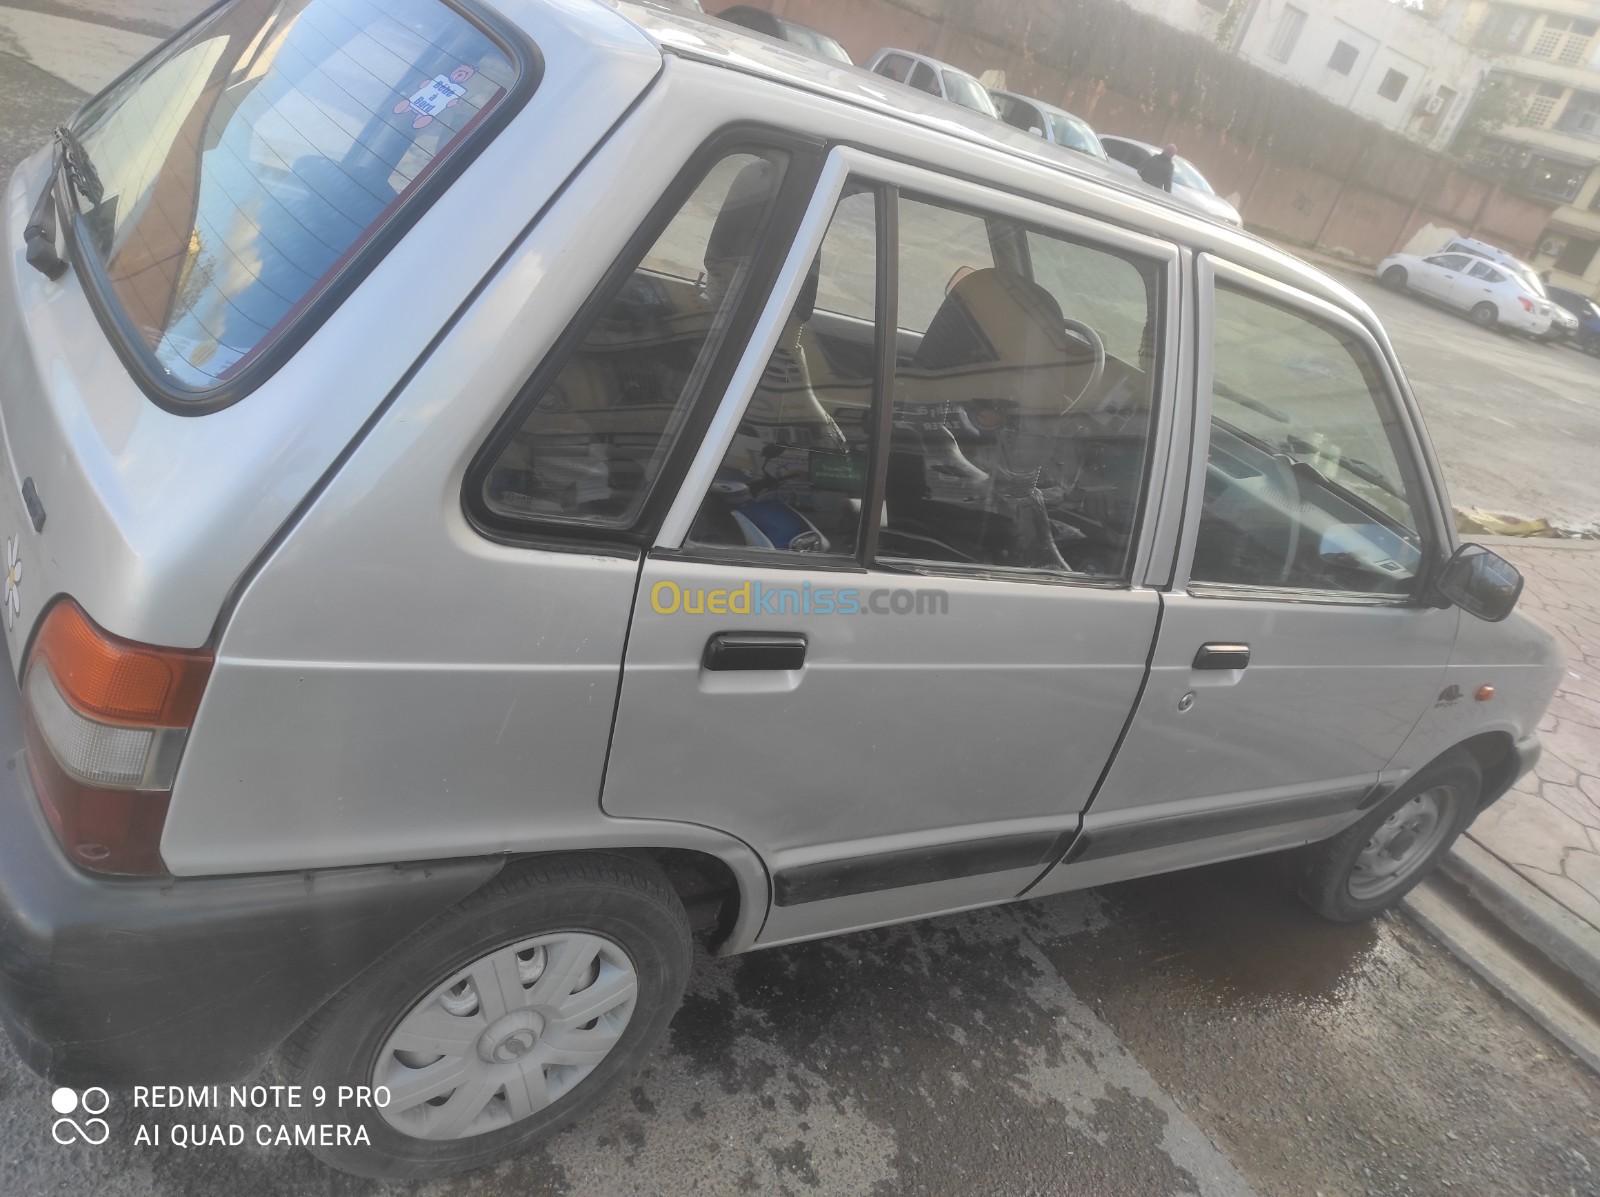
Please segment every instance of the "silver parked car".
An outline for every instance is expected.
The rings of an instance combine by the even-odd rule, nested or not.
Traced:
[[[1395,353],[1369,308],[1331,279],[1256,239],[1113,184],[1091,161],[1040,155],[1036,139],[714,21],[626,3],[297,0],[216,8],[99,95],[10,181],[0,313],[8,677],[0,686],[0,1016],[26,1062],[63,1082],[183,1084],[245,1077],[269,1058],[320,1105],[311,1147],[334,1166],[371,1177],[432,1177],[502,1159],[588,1111],[652,1052],[682,997],[696,941],[723,955],[1260,853],[1290,851],[1299,893],[1328,918],[1353,921],[1391,907],[1531,764],[1561,663],[1549,637],[1512,611],[1522,580],[1492,551],[1457,542],[1439,469]]]
[[[1064,110],[1032,98],[1003,91],[991,90],[990,94],[1000,118],[1008,124],[1042,138],[1050,143],[1115,166],[1092,127],[1082,119]],[[1129,177],[1137,177],[1137,172],[1127,168]]]
[[[989,94],[977,79],[961,69],[925,55],[894,48],[885,48],[878,51],[865,66],[869,71],[991,117],[998,115]]]

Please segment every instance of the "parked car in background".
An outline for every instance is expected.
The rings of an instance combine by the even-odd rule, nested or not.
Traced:
[[[766,10],[750,5],[735,5],[717,13],[719,18],[788,43],[815,56],[853,66],[853,61],[842,45],[833,37],[807,26],[781,18]]]
[[[1576,292],[1561,287],[1547,286],[1546,292],[1559,311],[1564,311],[1571,315],[1577,323],[1578,327],[1573,339],[1584,351],[1592,355],[1600,355],[1600,306],[1591,299]]]
[[[1001,120],[1014,127],[1034,134],[1059,147],[1081,153],[1121,169],[1123,165],[1111,159],[1093,128],[1084,120],[1064,110],[1035,99],[1003,91],[991,90],[989,94]]]
[[[1192,208],[1214,218],[1237,227],[1242,227],[1243,221],[1236,208],[1217,194],[1209,182],[1191,162],[1180,156],[1174,158],[1173,196]],[[1148,161],[1162,152],[1160,148],[1151,144],[1124,137],[1102,134],[1098,138],[1110,158],[1137,171]]]
[[[868,70],[985,115],[998,118],[998,113],[988,93],[975,77],[959,68],[924,55],[894,48],[886,48],[878,51],[866,65]]]
[[[1484,258],[1463,253],[1446,252],[1423,256],[1401,253],[1385,258],[1376,271],[1383,285],[1395,291],[1410,291],[1467,314],[1481,328],[1500,328],[1538,338],[1548,335],[1552,324],[1554,304],[1534,289],[1538,279],[1530,280],[1511,268]]]

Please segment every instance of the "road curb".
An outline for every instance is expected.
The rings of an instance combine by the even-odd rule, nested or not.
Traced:
[[[1444,873],[1460,884],[1504,928],[1575,979],[1592,994],[1600,999],[1600,932],[1532,884],[1469,836],[1462,836],[1442,863]]]

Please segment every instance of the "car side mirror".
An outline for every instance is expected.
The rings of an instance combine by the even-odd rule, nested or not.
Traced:
[[[1480,545],[1468,543],[1460,547],[1446,564],[1437,581],[1436,588],[1440,596],[1472,615],[1488,622],[1500,622],[1512,613],[1523,589],[1524,579],[1515,566],[1494,552]]]
[[[1028,130],[1030,134],[1040,138],[1044,138],[1044,130],[1037,126],[1030,126]]]

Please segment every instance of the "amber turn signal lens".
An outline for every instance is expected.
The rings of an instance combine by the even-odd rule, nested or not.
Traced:
[[[1474,696],[1476,701],[1481,702],[1486,702],[1494,698],[1497,689],[1491,684],[1482,684],[1475,692]]]
[[[39,632],[31,659],[32,666],[46,665],[61,694],[72,707],[96,720],[150,727],[187,727],[192,724],[213,663],[210,652],[150,647],[115,637],[97,627],[73,601],[63,599],[50,609]]]

